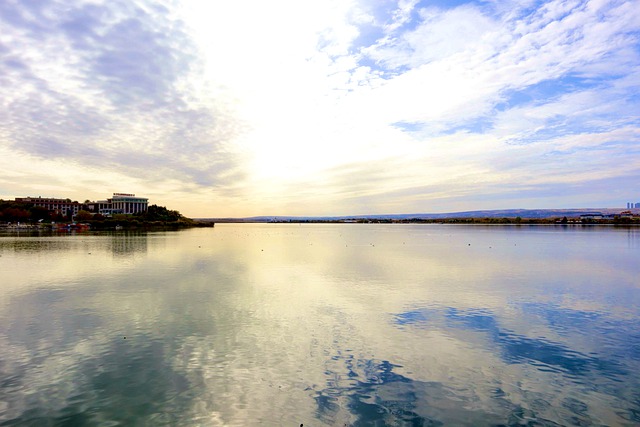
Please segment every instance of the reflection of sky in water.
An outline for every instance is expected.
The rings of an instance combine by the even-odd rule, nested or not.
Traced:
[[[337,225],[223,225],[210,229],[170,233],[0,237],[0,273],[3,280],[0,301],[0,424],[64,425],[109,424],[184,425],[419,425],[632,424],[640,422],[640,334],[637,248],[628,230],[531,227],[484,227]]]
[[[481,334],[489,346],[498,349],[502,358],[508,363],[527,363],[543,371],[560,372],[572,377],[581,377],[591,373],[609,378],[620,380],[632,374],[622,366],[623,361],[612,360],[616,357],[624,360],[628,357],[638,359],[640,340],[633,332],[640,326],[640,322],[618,322],[617,340],[616,352],[605,359],[598,355],[573,350],[563,343],[550,341],[544,338],[534,338],[514,333],[500,326],[496,316],[487,310],[461,310],[449,307],[438,310],[433,308],[417,309],[396,315],[395,322],[402,326],[413,325],[421,328],[446,330],[449,334],[456,335],[457,330]],[[588,328],[588,332],[595,332],[596,326],[592,324],[601,315],[540,306],[536,304],[533,309],[537,312],[543,311],[544,316],[551,321],[547,324],[552,328],[564,329]],[[608,333],[615,334],[611,329]]]
[[[476,346],[500,355],[505,364],[518,364],[532,367],[543,373],[551,373],[566,387],[571,384],[583,393],[610,394],[628,401],[616,403],[621,406],[619,412],[623,419],[636,422],[640,421],[638,409],[640,380],[638,373],[640,354],[640,319],[622,320],[612,320],[602,313],[584,312],[536,303],[527,303],[520,307],[521,315],[532,313],[553,330],[561,332],[559,341],[550,340],[545,337],[531,337],[515,333],[501,324],[509,324],[510,319],[502,319],[487,309],[459,309],[452,307],[430,307],[413,309],[393,316],[394,323],[404,330],[411,327],[426,331],[438,330],[458,339],[475,342]],[[581,420],[590,424],[598,421],[588,417],[585,400],[566,405],[580,408]],[[575,335],[586,337],[591,345],[582,351],[576,350],[581,340],[574,340]]]
[[[440,382],[420,381],[397,373],[393,370],[400,367],[387,361],[367,360],[355,360],[351,357],[334,357],[333,360],[340,360],[347,370],[348,381],[328,381],[328,387],[320,391],[315,398],[318,406],[317,417],[327,425],[337,425],[336,415],[345,407],[351,415],[349,425],[410,425],[414,426],[435,425],[520,425],[534,419],[539,423],[547,424],[551,421],[505,398],[505,392],[498,387],[489,391],[490,404],[483,407],[474,404],[475,397],[465,397],[465,390],[450,387]],[[581,407],[576,412],[581,420],[588,420]],[[333,371],[327,371],[328,376],[336,375]],[[567,400],[567,404],[576,404]]]

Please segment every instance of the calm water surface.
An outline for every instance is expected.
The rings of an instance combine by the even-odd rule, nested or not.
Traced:
[[[170,232],[31,236],[17,233],[0,235],[0,426],[165,425],[383,426],[388,425],[640,425],[640,230],[599,227],[521,226],[221,224],[214,228]]]

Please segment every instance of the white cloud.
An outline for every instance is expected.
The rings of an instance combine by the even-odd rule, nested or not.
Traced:
[[[486,36],[496,25],[492,18],[485,16],[474,7],[465,6],[450,10],[426,9],[420,11],[421,22],[414,30],[388,36],[379,43],[364,50],[366,55],[392,69],[403,67],[409,67],[413,68],[463,52],[476,50],[482,43],[482,38]]]
[[[617,159],[628,149],[635,165],[638,111],[638,34],[640,11],[633,1],[547,1],[536,10],[534,2],[492,2],[441,9],[420,7],[418,1],[400,1],[392,10],[365,2],[349,1],[206,2],[190,0],[162,3],[92,2],[68,4],[52,0],[21,9],[13,2],[0,7],[0,18],[7,29],[0,34],[0,114],[6,119],[0,129],[0,148],[18,160],[0,174],[0,194],[13,197],[20,168],[46,170],[62,190],[91,164],[100,170],[101,188],[110,186],[106,177],[140,189],[135,191],[164,196],[194,209],[186,213],[198,216],[260,214],[262,208],[274,214],[350,213],[365,207],[373,212],[410,209],[428,210],[430,198],[445,198],[446,188],[459,195],[487,192],[487,206],[499,191],[500,184],[516,190],[524,176],[541,176],[537,183],[559,186],[565,179],[596,179],[596,173],[583,174],[579,169],[602,167],[601,176],[618,176],[611,161],[596,163],[563,153],[571,145],[587,157],[596,149],[599,157]],[[205,207],[209,200],[219,201],[212,212]],[[38,176],[32,188],[44,188]],[[631,176],[639,170],[631,167],[624,172]],[[556,172],[544,173],[551,164]],[[612,144],[613,134],[622,139]]]

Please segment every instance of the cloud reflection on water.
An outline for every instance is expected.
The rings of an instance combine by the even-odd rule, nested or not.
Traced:
[[[554,382],[572,382],[585,392],[584,401],[562,404],[574,409],[582,404],[586,409],[587,394],[609,394],[626,397],[631,401],[637,401],[640,395],[633,387],[629,388],[628,381],[636,375],[638,352],[640,348],[640,334],[635,333],[640,325],[637,320],[615,320],[615,330],[607,324],[609,320],[602,313],[582,312],[558,307],[552,304],[526,303],[516,309],[525,314],[530,311],[544,318],[550,328],[562,332],[563,341],[553,341],[543,337],[532,337],[516,333],[501,325],[510,321],[486,309],[475,309],[448,307],[428,307],[413,309],[393,316],[393,322],[403,330],[413,327],[429,331],[440,331],[456,339],[473,343],[474,347],[479,347],[499,355],[506,364],[524,365],[555,376]],[[580,352],[580,340],[575,341],[575,335],[590,336],[591,348]],[[619,410],[627,420],[640,421],[637,411],[628,408]],[[589,424],[597,422],[587,417]],[[582,410],[577,413],[587,412]]]
[[[589,263],[599,255],[582,244],[609,239],[610,246],[626,242],[626,235],[587,233],[571,237],[577,244],[552,271],[536,272],[557,253],[546,251],[568,237],[532,229],[369,226],[226,225],[214,229],[126,236],[65,237],[41,239],[44,249],[22,251],[3,240],[0,268],[10,269],[13,283],[0,300],[0,389],[0,422],[14,423],[37,418],[41,424],[126,421],[154,424],[244,425],[248,423],[290,425],[454,424],[471,425],[544,423],[607,424],[638,421],[638,351],[638,323],[632,303],[637,296],[627,280],[634,270],[600,271],[604,261]],[[628,266],[633,253],[612,250],[618,266]],[[592,278],[612,280],[605,293]],[[14,266],[32,266],[15,271]]]
[[[584,376],[595,370],[600,374],[612,378],[621,377],[630,373],[620,362],[602,357],[592,352],[587,354],[573,349],[565,343],[553,342],[543,338],[535,338],[515,333],[501,326],[496,315],[485,309],[458,309],[454,307],[444,307],[438,308],[431,307],[411,310],[394,316],[394,322],[401,327],[413,326],[426,329],[436,329],[443,330],[455,336],[457,330],[482,334],[487,341],[487,345],[497,345],[504,360],[508,363],[526,363],[535,366],[539,369],[561,372],[570,376]],[[554,329],[577,328],[588,325],[573,324],[575,319],[596,319],[599,314],[584,312],[574,312],[551,306],[543,306],[536,304],[536,310],[542,311],[554,322],[549,325]],[[637,354],[633,352],[640,344],[640,340],[634,340],[637,336],[627,334],[638,327],[637,322],[619,323],[620,330],[617,343],[616,351],[637,359]],[[588,332],[596,332],[597,328],[590,324]]]

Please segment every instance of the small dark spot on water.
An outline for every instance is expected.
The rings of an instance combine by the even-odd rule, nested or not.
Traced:
[[[123,339],[126,339],[126,336],[124,336]]]

